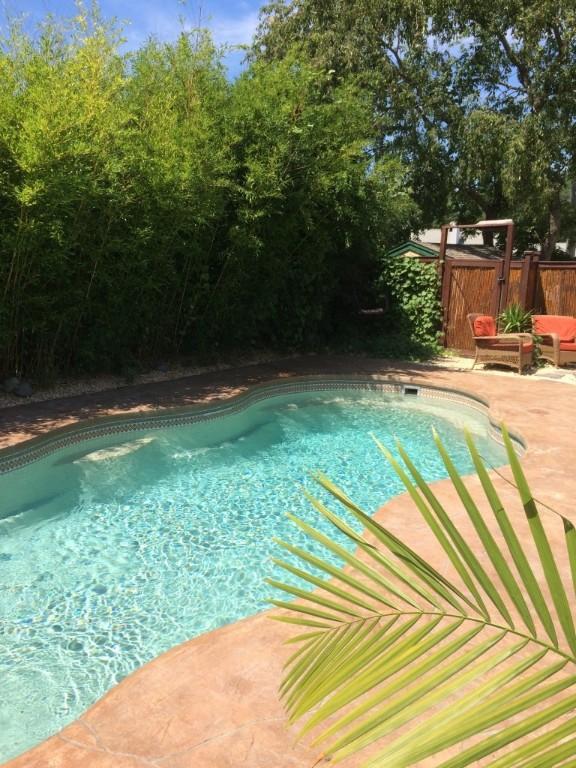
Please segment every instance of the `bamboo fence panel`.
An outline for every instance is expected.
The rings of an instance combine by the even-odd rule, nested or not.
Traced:
[[[554,315],[567,315],[576,316],[576,265],[569,264],[551,267],[545,264],[539,264],[536,285],[536,294],[534,304],[539,313]]]
[[[495,279],[495,264],[462,265],[454,261],[450,266],[449,275],[450,285],[445,342],[448,347],[464,351],[474,351],[474,341],[467,320],[467,314],[476,312],[488,314],[492,314]]]
[[[467,353],[474,351],[474,341],[467,322],[467,314],[476,312],[494,316],[502,299],[501,286],[498,279],[502,274],[502,261],[474,261],[461,259],[449,261],[446,265],[442,288],[442,299],[444,319],[444,343],[447,347]],[[576,316],[576,262],[543,262],[527,258],[512,262],[508,281],[507,304],[518,303],[538,313]]]
[[[521,303],[521,292],[522,270],[522,264],[512,264],[509,277],[507,304]]]

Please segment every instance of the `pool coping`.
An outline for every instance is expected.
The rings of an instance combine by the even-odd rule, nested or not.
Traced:
[[[0,448],[0,475],[14,471],[71,445],[113,434],[121,434],[148,429],[160,429],[206,422],[241,412],[262,401],[275,396],[297,394],[304,392],[355,391],[379,392],[410,397],[414,394],[425,399],[459,404],[476,411],[486,418],[490,436],[502,445],[500,425],[491,417],[489,403],[480,397],[463,390],[422,384],[411,387],[409,383],[376,374],[370,375],[320,375],[294,376],[280,381],[271,380],[250,386],[244,391],[233,395],[215,405],[196,404],[127,415],[121,414],[88,418],[80,422],[51,429],[45,433],[4,448]],[[511,431],[510,435],[522,453],[526,450],[526,445],[521,435]]]
[[[279,641],[291,633],[259,614],[184,643],[139,668],[63,731],[6,764],[11,768],[57,768],[154,765],[178,768],[185,766],[200,768],[238,765],[227,758],[239,734],[252,745],[242,765],[252,768],[268,765],[308,766],[313,754],[303,747],[294,747],[292,734],[286,728],[276,693],[280,664],[284,653]],[[524,466],[537,496],[573,518],[571,499],[576,495],[576,480],[571,471],[576,461],[572,423],[566,414],[576,414],[576,390],[560,383],[514,379],[514,396],[507,395],[503,381],[476,373],[441,371],[371,360],[372,373],[387,379],[400,375],[400,381],[469,393],[479,402],[489,403],[490,419],[497,423],[504,419],[527,444]],[[412,524],[410,500],[403,494],[384,505],[377,515],[386,515],[387,524],[400,524],[402,530]],[[245,656],[254,659],[253,649],[259,648],[260,667],[233,672],[228,662],[240,642]],[[325,379],[335,360],[314,359],[317,374]],[[454,502],[447,480],[433,484],[437,492]],[[338,376],[359,365],[357,360],[340,359]],[[511,498],[505,477],[493,478],[503,496]],[[193,687],[200,669],[213,681],[203,683],[198,691]],[[206,700],[211,684],[219,688],[218,704]],[[230,682],[230,676],[240,677],[245,688],[241,696]],[[151,691],[160,704],[146,708],[143,700]],[[191,712],[196,713],[203,726],[196,729]],[[250,717],[254,707],[246,707],[246,701],[254,703],[259,717]],[[175,702],[169,703],[172,690],[178,691]],[[169,735],[153,737],[166,727]],[[302,374],[296,365],[292,377]],[[176,721],[178,727],[165,725]],[[267,704],[262,714],[262,700]],[[212,718],[205,718],[207,708]],[[212,664],[206,662],[212,653]],[[370,367],[364,360],[361,367]],[[258,677],[264,674],[265,684]]]

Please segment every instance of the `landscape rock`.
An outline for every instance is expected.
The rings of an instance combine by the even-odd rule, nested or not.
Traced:
[[[22,382],[12,391],[16,396],[26,398],[32,396],[33,392],[32,386],[27,382]]]

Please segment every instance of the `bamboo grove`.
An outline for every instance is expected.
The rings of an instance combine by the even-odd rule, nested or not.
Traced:
[[[333,81],[333,73],[290,55],[276,64],[254,63],[233,83],[227,76],[220,51],[204,31],[185,32],[171,45],[152,40],[126,54],[119,29],[97,17],[81,15],[68,23],[48,21],[30,35],[14,25],[0,47],[0,373],[22,372],[44,378],[73,371],[113,370],[172,355],[212,355],[224,348],[302,348],[323,339],[357,300],[354,289],[358,275],[373,269],[376,249],[408,232],[415,214],[400,162],[391,154],[374,163],[372,118],[369,101],[351,84]]]

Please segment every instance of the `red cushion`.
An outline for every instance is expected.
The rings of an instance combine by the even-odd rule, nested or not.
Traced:
[[[550,333],[554,333],[558,335],[561,342],[573,342],[576,338],[576,318],[568,316],[544,315],[535,315],[533,318],[533,326],[536,334],[544,335]]]
[[[474,335],[478,337],[487,336],[494,336],[497,334],[496,325],[494,318],[490,316],[479,316],[473,320]]]
[[[560,350],[563,351],[576,351],[576,341],[574,342],[560,342]]]

